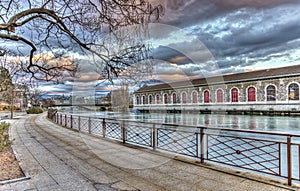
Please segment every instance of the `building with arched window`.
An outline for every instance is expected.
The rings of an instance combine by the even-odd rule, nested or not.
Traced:
[[[223,90],[222,89],[218,89],[217,92],[217,101],[218,103],[222,103],[224,98],[223,94]]]
[[[177,96],[175,92],[174,94],[173,92],[172,97],[173,102],[171,103],[176,104],[177,102]]]
[[[152,95],[149,95],[148,99],[148,103],[151,104],[152,104]]]
[[[290,66],[288,67],[278,68],[263,70],[212,77],[196,79],[189,81],[183,81],[156,85],[144,87],[134,92],[135,99],[134,106],[136,109],[147,112],[151,110],[156,111],[176,111],[181,112],[185,111],[202,112],[226,112],[230,113],[234,112],[251,113],[272,113],[276,112],[281,114],[290,113],[300,113],[300,94],[299,90],[300,82],[300,66]],[[152,101],[152,95],[156,95],[156,102]]]
[[[291,100],[295,100],[295,101],[299,100],[299,84],[294,82],[292,83],[288,86],[288,99]]]
[[[182,94],[181,98],[182,96],[182,103],[185,104],[187,103],[187,96],[186,92],[182,92],[181,96]]]
[[[164,104],[168,104],[168,95],[166,94],[164,94]]]
[[[266,88],[265,93],[266,91],[266,100],[269,101],[274,101],[278,100],[276,98],[276,86],[274,85],[268,85]]]
[[[156,95],[156,104],[161,104],[160,95]]]
[[[249,87],[247,90],[247,98],[248,102],[256,102],[256,88],[254,87]]]
[[[231,102],[239,102],[238,96],[239,98],[238,93],[238,89],[234,87],[234,88],[231,89]]]
[[[195,90],[192,94],[192,103],[197,103],[198,101],[198,94]]]
[[[204,96],[204,103],[210,103],[210,95],[209,90],[205,90],[203,94]]]

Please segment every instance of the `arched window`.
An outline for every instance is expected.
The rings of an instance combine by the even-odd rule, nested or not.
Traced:
[[[192,103],[197,103],[198,101],[197,96],[198,98],[198,93],[194,91],[192,95]]]
[[[231,91],[231,102],[238,102],[238,89],[237,88],[233,88]]]
[[[156,95],[156,103],[159,104],[160,104],[160,96],[158,95]]]
[[[256,89],[254,87],[250,87],[249,89],[248,87],[248,102],[255,102],[256,100]]]
[[[152,95],[149,95],[149,104],[152,104]]]
[[[266,89],[266,91],[267,101],[276,101],[276,87],[273,85],[269,85]]]
[[[299,100],[299,85],[295,83],[293,83],[289,85],[288,90],[288,99],[291,100]]]
[[[204,93],[204,103],[209,103],[210,101],[210,95],[208,90],[205,90]]]
[[[164,104],[167,104],[168,102],[168,98],[167,94],[164,94]]]
[[[172,97],[173,99],[173,104],[176,104],[177,102],[177,98],[176,93],[173,93]]]
[[[145,96],[142,96],[142,104],[146,104],[146,101]]]
[[[138,95],[136,98],[136,104],[139,105],[140,103],[140,99]]]
[[[182,102],[183,104],[187,103],[187,97],[185,92],[183,92],[182,95]]]
[[[218,103],[223,102],[223,90],[219,89],[218,91],[217,89],[217,102],[220,102]]]

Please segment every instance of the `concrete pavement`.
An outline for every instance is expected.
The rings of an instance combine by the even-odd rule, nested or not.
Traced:
[[[41,115],[30,115],[21,117],[17,120],[11,120],[12,126],[11,132],[16,150],[19,155],[23,168],[27,170],[31,178],[27,180],[0,186],[0,190],[6,191],[11,190],[15,191],[32,190],[47,191],[51,190],[56,191],[64,190],[68,191],[101,190],[105,191],[126,190],[136,190],[154,191],[158,190],[217,191],[239,191],[243,190],[254,191],[275,191],[296,190],[297,188],[287,187],[276,183],[269,184],[267,180],[261,181],[259,177],[253,176],[251,179],[243,177],[249,175],[246,173],[240,173],[242,176],[238,176],[198,165],[174,159],[174,158],[141,148],[133,147],[126,147],[121,144],[73,131],[54,124],[47,120],[45,114]]]

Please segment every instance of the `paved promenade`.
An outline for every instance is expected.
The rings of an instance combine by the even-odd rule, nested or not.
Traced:
[[[70,191],[85,191],[101,190],[105,191],[128,190],[157,191],[161,190],[214,191],[274,191],[297,190],[288,187],[280,186],[233,175],[208,168],[174,159],[158,153],[144,149],[132,147],[126,147],[120,144],[80,133],[61,127],[47,120],[45,114],[39,115],[24,116],[12,121],[12,128],[11,133],[14,139],[14,143],[16,150],[19,155],[23,168],[28,172],[31,178],[27,180],[0,186],[0,190],[7,191],[21,191],[25,190],[30,191],[59,191],[63,190]],[[248,173],[242,173],[243,177]]]

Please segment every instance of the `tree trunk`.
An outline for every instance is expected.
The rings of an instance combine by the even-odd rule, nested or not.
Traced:
[[[14,105],[12,103],[10,106],[10,119],[13,119],[13,117]]]

